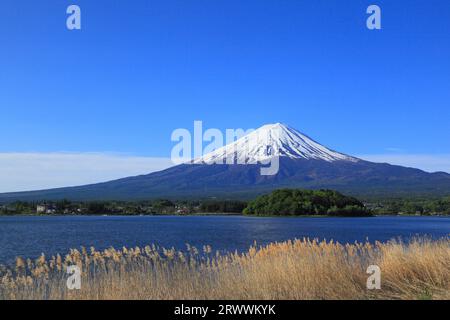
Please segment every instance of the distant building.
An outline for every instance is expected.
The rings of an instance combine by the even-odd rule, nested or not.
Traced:
[[[41,205],[37,205],[36,209],[36,213],[39,214],[52,214],[56,213],[56,209],[55,207],[50,205],[43,204]]]
[[[177,208],[176,213],[179,214],[187,214],[189,213],[189,209],[186,207],[175,207]]]

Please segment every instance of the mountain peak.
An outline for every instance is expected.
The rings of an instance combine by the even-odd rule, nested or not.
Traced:
[[[359,159],[332,150],[318,143],[306,135],[280,122],[264,125],[239,139],[225,146],[215,150],[194,161],[194,163],[203,163],[254,164],[275,157],[287,157],[295,159],[311,159],[329,161],[348,161],[355,162]]]

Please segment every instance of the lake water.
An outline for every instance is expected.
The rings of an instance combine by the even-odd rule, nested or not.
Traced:
[[[88,247],[93,246],[98,249],[104,249],[111,246],[118,248],[125,246],[143,246],[154,243],[161,246],[185,249],[186,242],[199,248],[208,243],[215,250],[244,251],[255,241],[259,244],[305,237],[333,240],[341,242],[368,241],[386,241],[396,237],[406,241],[415,236],[426,236],[434,238],[448,237],[450,233],[450,217],[385,217],[363,218],[285,218],[230,216],[135,216],[131,217],[115,216],[67,216],[65,217],[0,217],[0,264],[9,264],[18,256],[36,258],[43,252],[49,255],[57,253],[65,254],[70,248]]]

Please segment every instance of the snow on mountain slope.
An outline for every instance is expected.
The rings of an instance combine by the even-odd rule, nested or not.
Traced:
[[[214,163],[219,164],[253,164],[264,161],[277,156],[290,158],[324,160],[329,162],[336,161],[344,161],[357,162],[359,159],[329,149],[316,142],[307,136],[292,128],[280,123],[265,125],[256,130],[225,146],[217,149],[193,161],[194,165],[204,163],[210,164]]]

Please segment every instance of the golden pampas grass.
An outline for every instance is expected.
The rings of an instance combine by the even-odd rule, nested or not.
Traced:
[[[177,251],[173,248],[159,248],[155,245],[117,250],[113,248],[99,251],[94,248],[77,250],[73,248],[63,259],[59,254],[47,260],[44,253],[36,260],[17,258],[14,268],[0,267],[0,299],[450,299],[450,240],[446,238],[439,241],[417,239],[405,244],[400,242],[343,244],[312,239],[293,240],[272,243],[262,246],[252,245],[247,252],[222,254],[205,245],[201,251],[187,244],[187,251]],[[68,290],[66,268],[71,265],[77,265],[82,271],[81,290]],[[378,265],[381,270],[381,290],[367,290],[366,285],[368,275],[366,271],[369,265]]]

